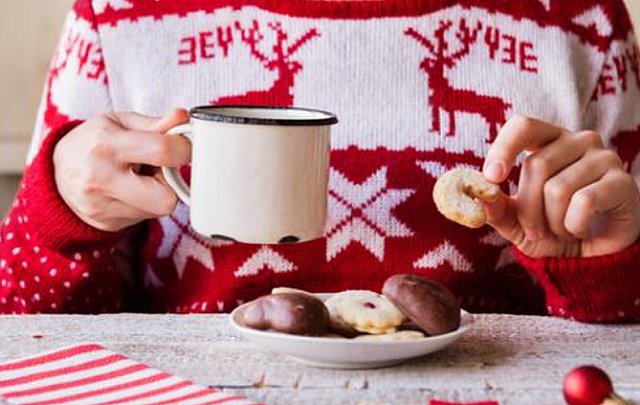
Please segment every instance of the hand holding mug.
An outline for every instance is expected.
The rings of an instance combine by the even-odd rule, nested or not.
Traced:
[[[104,231],[117,231],[145,220],[169,214],[174,210],[177,198],[160,173],[141,175],[138,169],[141,165],[160,166],[182,166],[190,161],[191,146],[185,138],[165,136],[165,132],[170,128],[186,121],[188,117],[185,110],[176,110],[162,119],[129,112],[104,114],[88,120],[71,131],[59,141],[55,148],[53,156],[55,181],[61,197],[75,214],[87,224]]]

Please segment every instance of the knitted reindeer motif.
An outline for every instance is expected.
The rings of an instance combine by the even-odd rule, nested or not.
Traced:
[[[62,44],[57,50],[50,65],[45,87],[45,101],[44,120],[49,128],[56,128],[70,121],[70,117],[62,112],[54,102],[52,93],[54,81],[58,80],[63,71],[68,68],[70,60],[75,59],[78,65],[76,75],[83,76],[88,80],[93,80],[101,82],[106,86],[108,82],[105,70],[104,60],[100,58],[95,65],[95,69],[89,73],[83,71],[84,67],[89,63],[89,59],[92,51],[99,49],[99,45],[93,41],[83,38],[79,32],[68,31],[64,35]]]
[[[432,122],[431,131],[440,132],[440,109],[449,113],[449,121],[448,136],[453,136],[456,131],[456,125],[455,112],[463,112],[481,115],[489,125],[489,136],[486,142],[493,142],[498,133],[499,127],[506,119],[506,111],[511,105],[498,97],[483,95],[470,90],[454,88],[445,75],[445,69],[455,68],[456,62],[468,55],[482,28],[482,23],[478,22],[476,28],[469,28],[465,19],[461,19],[455,35],[462,45],[456,52],[449,52],[449,45],[446,34],[453,24],[450,20],[440,20],[438,28],[434,30],[435,43],[413,28],[408,28],[404,34],[414,39],[428,51],[428,55],[420,63],[420,69],[426,73],[429,92],[428,103],[432,110]]]
[[[276,33],[276,41],[272,49],[273,57],[266,56],[258,47],[258,45],[265,37],[260,31],[259,23],[255,20],[250,28],[243,28],[240,23],[236,23],[236,29],[240,32],[242,41],[248,45],[252,56],[260,62],[268,71],[276,71],[278,75],[277,79],[269,89],[263,90],[253,90],[244,94],[227,96],[214,100],[212,104],[223,105],[263,105],[292,106],[294,102],[293,91],[295,77],[302,69],[302,63],[291,58],[304,44],[321,34],[314,28],[309,30],[296,40],[289,42],[289,37],[280,24],[276,22],[268,24],[269,28]]]

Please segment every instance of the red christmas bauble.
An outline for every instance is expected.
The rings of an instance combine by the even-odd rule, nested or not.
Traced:
[[[613,393],[613,385],[611,380],[607,374],[601,369],[595,366],[588,365],[576,368],[567,374],[564,380],[563,387],[564,396],[566,401],[569,405],[600,405],[609,396]]]

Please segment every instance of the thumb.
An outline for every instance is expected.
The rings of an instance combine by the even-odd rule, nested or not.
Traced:
[[[524,232],[518,220],[516,205],[514,200],[510,197],[502,193],[499,196],[495,201],[481,201],[487,218],[487,224],[491,225],[497,231],[506,239],[515,244],[519,244],[524,238]]]
[[[189,121],[189,116],[187,110],[180,108],[176,108],[168,114],[155,123],[152,130],[164,133],[168,131],[172,128],[178,125],[185,123]]]

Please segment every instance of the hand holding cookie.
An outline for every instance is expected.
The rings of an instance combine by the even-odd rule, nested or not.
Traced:
[[[529,152],[522,164],[517,194],[511,197],[498,199],[494,204],[485,204],[489,223],[523,252],[532,257],[558,256],[587,257],[614,253],[626,248],[636,241],[640,233],[640,195],[633,177],[626,172],[617,154],[605,147],[599,135],[592,131],[574,133],[532,118],[514,117],[504,125],[488,152],[483,169],[484,176],[491,182],[499,183],[505,180],[521,152]]]
[[[469,227],[476,228],[487,222],[525,254],[532,257],[589,257],[619,252],[634,243],[640,235],[640,194],[633,177],[626,172],[617,154],[606,148],[597,133],[590,131],[574,133],[532,118],[514,117],[504,125],[488,152],[482,174],[469,169],[455,169],[442,176],[434,186],[434,200],[438,209],[448,218]],[[499,192],[494,185],[505,181],[522,151],[529,153],[523,160],[516,196],[507,196]]]

